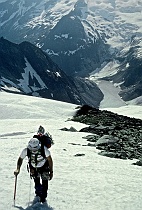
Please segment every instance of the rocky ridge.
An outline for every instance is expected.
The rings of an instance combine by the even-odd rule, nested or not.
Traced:
[[[80,132],[85,132],[92,133],[92,135],[89,135],[85,137],[89,143],[88,142],[88,146],[93,146],[100,150],[99,154],[102,155],[114,158],[127,159],[136,159],[140,160],[135,164],[140,165],[142,165],[141,163],[142,145],[142,120],[140,119],[131,118],[126,116],[116,114],[112,112],[104,110],[102,111],[98,109],[85,105],[78,109],[75,115],[72,120],[75,121],[83,123],[87,125],[88,126],[80,130]]]

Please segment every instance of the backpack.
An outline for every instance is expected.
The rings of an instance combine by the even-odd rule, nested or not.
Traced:
[[[37,134],[33,136],[33,138],[37,138],[40,142],[42,146],[43,145],[47,147],[49,149],[53,143],[52,136],[48,133],[44,133],[46,134]]]
[[[46,132],[45,134],[45,130],[44,127],[40,125],[38,129],[37,134],[33,136],[33,138],[37,138],[41,143],[42,144],[48,148],[50,148],[53,143],[53,141],[52,136],[48,133],[50,132]]]
[[[27,148],[27,154],[29,161],[29,168],[31,165],[31,161],[34,161],[35,165],[37,165],[37,157],[39,156],[43,156],[41,157],[45,158],[45,155],[44,146],[48,148],[49,149],[53,143],[52,136],[48,133],[50,132],[45,133],[45,130],[40,124],[37,134],[33,136],[33,137],[29,142],[29,144]],[[34,147],[34,145],[36,149],[36,153],[33,151],[32,151]],[[31,145],[30,143],[31,140]]]
[[[38,163],[38,157],[40,157],[40,160],[42,155],[43,159],[47,156],[45,156],[44,145],[40,143],[40,142],[37,138],[33,137],[35,138],[32,138],[29,142],[27,149],[27,153],[29,166],[30,168],[32,164],[30,163],[34,163],[35,164],[35,168]]]

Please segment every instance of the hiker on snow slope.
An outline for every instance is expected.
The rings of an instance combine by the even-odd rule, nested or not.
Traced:
[[[19,174],[20,170],[23,160],[27,155],[29,160],[30,176],[34,179],[35,187],[35,192],[36,196],[35,198],[35,202],[40,202],[44,203],[46,200],[48,188],[48,180],[51,180],[53,177],[53,163],[52,159],[51,154],[48,148],[52,145],[50,145],[50,140],[45,138],[46,136],[45,134],[44,136],[45,129],[41,126],[40,125],[37,135],[34,135],[32,139],[29,142],[27,148],[23,149],[17,162],[17,168],[14,172],[15,177],[16,176]],[[40,141],[44,141],[44,143],[42,142]]]

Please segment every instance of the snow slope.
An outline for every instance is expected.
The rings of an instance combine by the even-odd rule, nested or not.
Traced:
[[[27,144],[29,140],[37,130],[40,124],[44,126],[52,135],[55,143],[50,150],[54,161],[54,178],[49,182],[48,205],[46,206],[40,205],[33,209],[44,210],[91,210],[95,209],[102,210],[141,210],[141,201],[142,181],[141,183],[142,172],[141,167],[130,165],[136,160],[123,160],[115,159],[99,156],[97,151],[94,147],[82,146],[87,144],[87,141],[81,137],[88,135],[88,133],[70,132],[61,131],[60,128],[73,126],[78,130],[84,126],[83,124],[67,121],[74,114],[76,105],[46,99],[0,92],[0,139],[1,145],[0,174],[1,180],[0,203],[0,210],[12,210],[16,209],[23,210],[31,210],[34,208],[28,207],[28,203],[32,201],[34,196],[33,180],[30,180],[29,175],[26,169],[27,161],[26,159],[22,166],[21,171],[18,177],[16,200],[15,207],[13,202],[14,184],[15,177],[14,177],[13,173],[16,168],[17,159],[21,151]],[[127,105],[127,113],[125,109],[125,114],[130,114],[134,116],[139,112],[140,113],[139,118],[142,118],[142,107],[137,106],[133,109]],[[123,113],[122,106],[119,111],[122,115]],[[82,156],[74,156],[77,154],[85,154]]]

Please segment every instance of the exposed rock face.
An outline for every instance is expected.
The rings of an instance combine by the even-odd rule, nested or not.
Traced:
[[[141,20],[139,17],[141,14],[142,6],[140,0],[135,3],[135,7],[133,1],[129,2],[129,7],[127,7],[127,3],[113,0],[99,0],[94,3],[94,0],[68,0],[64,1],[60,0],[46,0],[42,1],[38,0],[19,0],[15,1],[11,0],[0,1],[0,35],[9,40],[16,43],[20,43],[24,41],[28,41],[46,51],[51,57],[54,62],[68,75],[72,76],[85,77],[100,70],[106,65],[114,61],[120,62],[120,66],[115,69],[116,76],[114,73],[113,68],[109,75],[114,75],[114,77],[106,78],[117,83],[121,86],[122,90],[120,94],[124,101],[128,101],[136,98],[142,96],[142,73],[141,69],[142,61],[142,33]],[[129,15],[131,18],[131,24],[126,17]],[[88,104],[94,106],[92,102]],[[142,104],[139,100],[137,103]]]
[[[97,108],[99,107],[101,100],[103,100],[103,94],[96,84],[92,81],[88,79],[84,78],[76,77],[74,79],[75,86],[76,84],[77,89],[80,94],[81,98],[87,103],[84,104],[87,104],[91,106],[93,106]]]
[[[111,157],[125,159],[131,159],[135,158],[141,160],[142,152],[142,120],[128,117],[116,114],[109,111],[102,111],[98,109],[87,106],[82,106],[76,113],[76,114],[73,119],[75,121],[81,122],[86,124],[90,126],[84,128],[79,131],[82,132],[88,132],[93,134],[95,135],[90,135],[86,137],[89,142],[88,146],[93,146],[102,151],[99,154]]]
[[[88,82],[88,84],[85,80],[77,78],[74,82],[74,79],[66,75],[51,59],[46,53],[37,47],[32,44],[28,42],[24,42],[17,44],[11,42],[3,38],[0,38],[0,88],[6,91],[9,91],[17,93],[25,94],[42,97],[77,104],[88,104],[93,106],[98,107],[101,99],[103,95],[95,83]],[[90,96],[87,92],[89,88],[93,89],[93,90]],[[81,92],[79,84],[81,81],[82,87]],[[93,99],[91,101],[89,97]]]
[[[89,39],[84,28],[83,24],[80,19],[77,15],[75,10],[69,13],[68,15],[64,16],[50,32],[47,36],[43,41],[40,41],[45,43],[42,48],[46,50],[53,60],[55,62],[67,73],[67,75],[84,77],[90,75],[87,73],[91,72],[98,67],[100,67],[103,61],[110,59],[109,47],[95,29],[93,31],[94,35]],[[89,25],[88,23],[88,27],[90,27]]]
[[[108,37],[108,32],[104,33],[104,29],[100,34],[97,29],[97,25],[95,18],[96,13],[89,10],[87,1],[81,0],[73,1],[49,0],[42,1],[36,0],[17,0],[19,1],[7,0],[9,1],[0,2],[0,16],[1,20],[0,22],[1,26],[0,35],[13,42],[19,43],[23,41],[28,41],[33,43],[45,50],[49,53],[55,63],[57,63],[59,67],[69,75],[86,76],[90,72],[101,65],[103,61],[108,59],[110,57],[109,46],[106,42],[106,37]]]
[[[104,31],[100,34],[96,28],[95,20],[93,13],[88,11],[88,5],[86,1],[82,0],[74,1],[72,2],[68,0],[64,2],[57,0],[48,0],[44,1],[34,0],[19,0],[15,1],[9,0],[8,1],[0,2],[0,6],[1,28],[0,35],[13,42],[19,43],[23,41],[28,41],[38,46],[47,51],[52,58],[54,62],[58,64],[59,67],[69,75],[86,76],[90,72],[101,65],[103,61],[109,58],[109,46],[106,42]],[[89,17],[90,17],[91,15],[91,21]]]
[[[122,90],[120,93],[120,95],[123,99],[125,101],[129,101],[138,97],[142,96],[142,38],[140,38],[134,37],[129,45],[129,47],[124,54],[123,49],[121,53],[120,52],[117,58],[118,59],[120,64],[119,65],[116,69],[117,69],[117,73],[115,75],[108,77],[109,80],[119,84]]]

